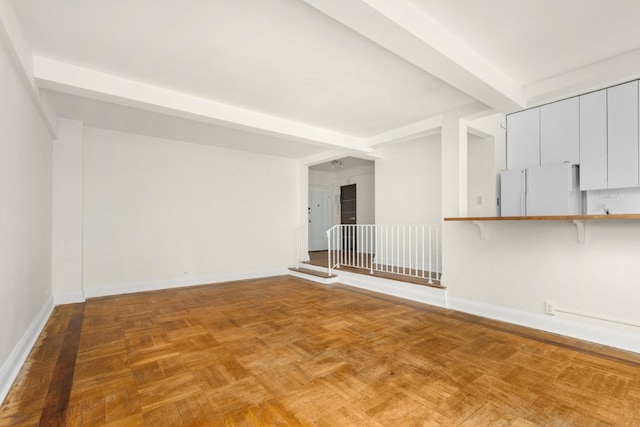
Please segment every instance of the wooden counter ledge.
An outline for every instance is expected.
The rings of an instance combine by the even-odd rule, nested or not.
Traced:
[[[611,214],[607,215],[603,214],[594,214],[590,215],[567,215],[545,216],[516,216],[494,217],[450,217],[444,218],[444,221],[550,221],[567,220],[571,221],[580,220],[636,220],[640,219],[640,214]]]

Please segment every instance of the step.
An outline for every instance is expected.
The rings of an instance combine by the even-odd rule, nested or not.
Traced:
[[[338,277],[335,275],[311,269],[305,268],[293,268],[289,268],[289,274],[293,276],[313,281],[318,283],[327,284],[337,283]]]
[[[372,278],[378,278],[391,280],[418,285],[431,287],[441,289],[446,289],[441,283],[439,279],[428,280],[430,279],[428,277],[424,278],[375,270],[372,275],[368,269],[350,267],[348,266],[340,266],[333,270],[335,273],[346,272],[362,275]],[[325,267],[307,262],[302,262],[306,269],[312,269],[316,271],[325,272],[329,269]]]

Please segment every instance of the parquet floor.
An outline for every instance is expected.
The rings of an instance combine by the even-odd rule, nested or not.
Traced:
[[[57,307],[0,411],[0,425],[137,426],[245,425],[478,426],[569,426],[640,425],[640,355],[629,353],[339,285],[327,286],[287,276],[273,278],[94,299],[84,303]]]

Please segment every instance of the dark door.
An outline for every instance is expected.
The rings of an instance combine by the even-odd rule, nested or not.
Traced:
[[[356,184],[340,186],[340,210],[341,224],[356,224]],[[343,250],[352,251],[356,251],[356,227],[346,227],[343,234]]]

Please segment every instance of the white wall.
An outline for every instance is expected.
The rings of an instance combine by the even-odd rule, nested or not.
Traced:
[[[586,244],[577,243],[576,228],[571,221],[513,221],[488,223],[489,231],[487,240],[481,240],[476,226],[469,222],[445,222],[444,237],[448,243],[444,248],[444,282],[449,293],[451,306],[484,315],[600,342],[640,352],[640,335],[637,327],[629,327],[578,316],[559,314],[555,316],[544,315],[544,300],[551,300],[566,309],[640,323],[640,275],[637,270],[637,263],[640,258],[640,230],[637,221],[588,221],[586,225]]]
[[[82,289],[82,204],[83,158],[83,123],[75,120],[59,119],[58,139],[53,143],[53,203],[52,207],[53,221],[52,286],[56,304],[60,304],[84,301]]]
[[[379,224],[439,224],[442,218],[441,211],[441,151],[440,134],[390,145],[383,148],[383,157],[376,160],[375,189],[375,221]]]
[[[296,249],[295,236],[299,211],[299,165],[293,160],[86,127],[84,131],[83,248],[83,287],[88,296],[212,281],[280,273],[293,264]]]
[[[51,289],[51,243],[52,157],[51,138],[13,65],[9,60],[4,49],[0,48],[0,136],[0,259],[0,300],[3,306],[0,315],[0,402],[6,379],[11,377],[10,354],[15,360],[15,350],[22,344],[29,330],[33,330],[33,324],[50,301]],[[28,351],[28,346],[21,349]]]
[[[494,141],[493,138],[482,138],[472,135],[468,135],[468,170],[467,177],[468,181],[467,185],[468,197],[468,216],[497,216],[496,189],[496,184],[497,178],[496,173]]]
[[[486,201],[482,210],[486,216],[498,216],[500,210],[495,206],[500,190],[500,171],[506,169],[506,131],[505,127],[506,121],[506,117],[502,114],[496,114],[485,117],[468,122],[469,132],[478,131],[482,134],[487,136],[493,145],[494,165],[493,176],[494,188],[493,195],[494,193],[493,201],[494,205],[491,210],[489,208],[490,204]],[[468,195],[472,195],[471,190]],[[469,207],[473,205],[470,202]]]
[[[319,171],[311,169],[309,169],[309,186],[312,187],[326,189],[328,190],[332,188],[334,180],[334,173],[332,172]]]
[[[599,190],[586,191],[582,194],[586,195],[583,208],[586,214],[605,214],[607,209],[610,214],[636,213],[640,212],[640,188],[625,188],[621,189]]]

